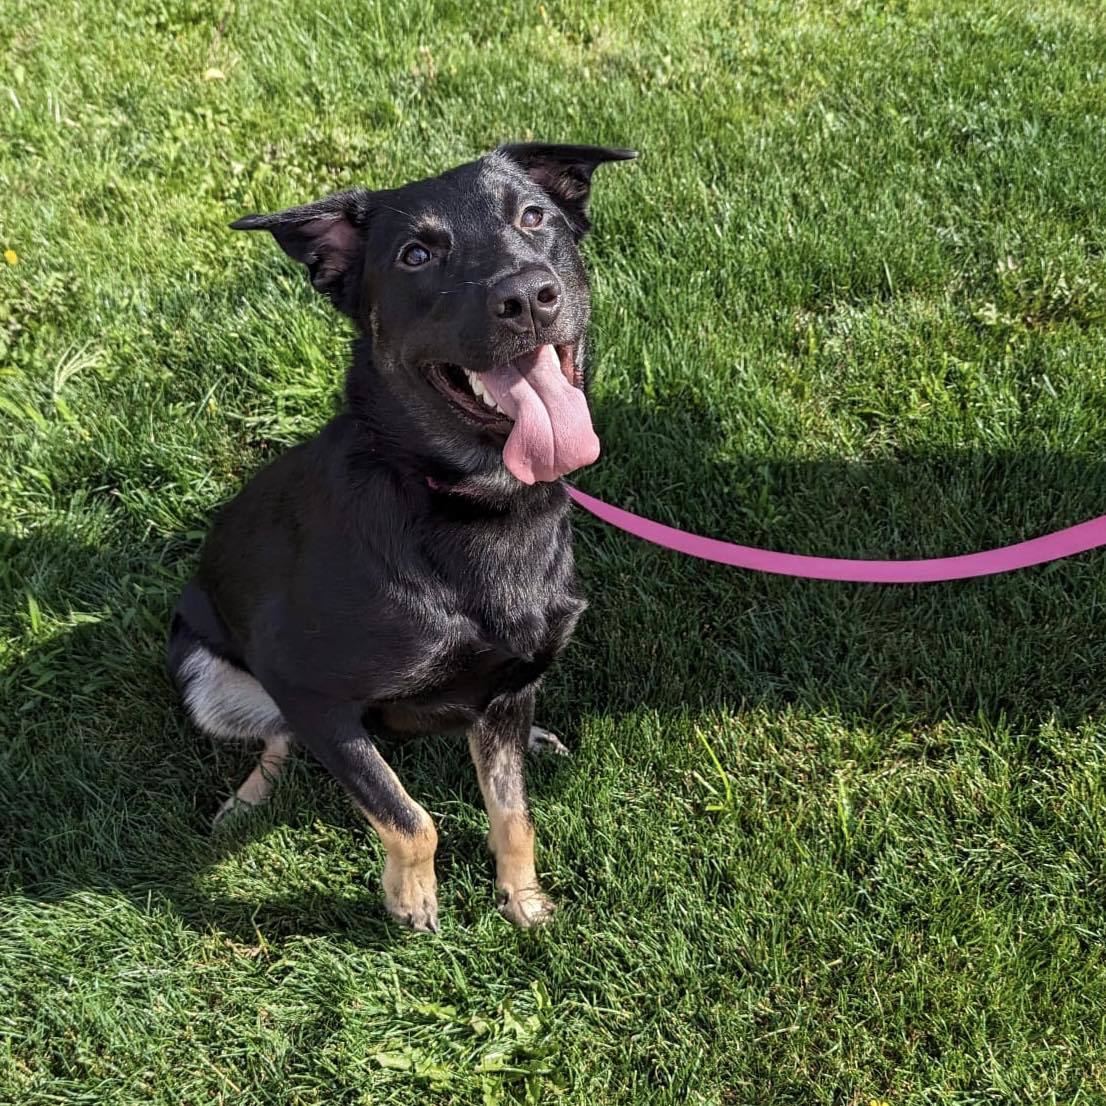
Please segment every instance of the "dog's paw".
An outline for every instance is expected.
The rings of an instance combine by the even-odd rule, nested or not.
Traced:
[[[509,890],[501,887],[498,894],[498,909],[503,916],[520,928],[525,929],[548,922],[554,916],[556,906],[537,886]]]
[[[417,932],[437,932],[439,928],[436,883],[433,864],[403,865],[389,860],[385,863],[383,882],[386,910],[400,923]]]
[[[256,805],[242,799],[235,793],[225,800],[212,819],[212,828],[215,829],[228,819],[233,819],[254,809]]]
[[[571,756],[570,751],[553,732],[537,726],[531,726],[528,741],[528,751],[534,753],[549,754],[561,756]]]

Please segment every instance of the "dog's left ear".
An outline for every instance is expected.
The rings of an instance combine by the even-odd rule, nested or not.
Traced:
[[[245,216],[230,224],[233,230],[269,230],[286,254],[307,267],[313,287],[332,300],[337,308],[352,316],[357,309],[357,292],[364,254],[364,234],[370,210],[371,193],[362,189],[355,189],[327,197],[314,203],[271,214]]]
[[[553,145],[536,143],[502,145],[496,152],[521,167],[531,179],[548,193],[565,215],[572,227],[577,240],[581,239],[590,227],[587,211],[592,176],[597,166],[605,162],[630,160],[638,156],[635,150],[581,145]]]

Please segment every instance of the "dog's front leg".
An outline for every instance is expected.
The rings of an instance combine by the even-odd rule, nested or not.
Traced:
[[[537,879],[534,856],[534,832],[528,811],[523,763],[533,719],[534,695],[530,690],[495,700],[482,718],[469,732],[469,746],[489,819],[488,845],[496,860],[500,911],[511,921],[524,928],[549,919],[555,906],[542,892]]]
[[[394,772],[376,749],[363,725],[360,706],[347,703],[338,705],[293,691],[280,689],[278,684],[273,695],[296,736],[351,795],[360,811],[373,827],[387,852],[382,879],[387,912],[414,930],[437,931],[438,923],[434,857],[438,840],[434,824],[428,813],[408,795]]]

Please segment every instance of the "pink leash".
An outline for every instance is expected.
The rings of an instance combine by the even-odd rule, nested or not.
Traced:
[[[576,503],[606,523],[653,544],[701,559],[751,570],[813,579],[871,583],[925,583],[998,574],[1053,561],[1106,545],[1106,514],[1051,534],[996,549],[971,554],[923,560],[884,561],[818,557],[777,552],[735,544],[692,534],[642,517],[603,502],[566,484],[567,492]]]

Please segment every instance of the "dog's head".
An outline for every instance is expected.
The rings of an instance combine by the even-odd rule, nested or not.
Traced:
[[[371,339],[375,372],[417,425],[453,461],[467,467],[492,452],[523,483],[552,480],[596,459],[599,449],[585,399],[584,341],[589,315],[589,290],[577,245],[589,227],[587,209],[593,172],[600,163],[632,158],[633,150],[517,143],[433,178],[385,191],[352,190],[276,214],[247,216],[231,225],[237,229],[271,231],[284,251],[308,268],[312,282]]]

